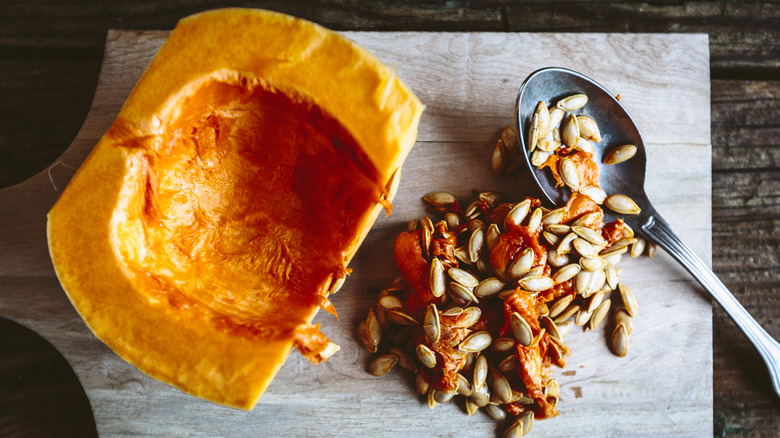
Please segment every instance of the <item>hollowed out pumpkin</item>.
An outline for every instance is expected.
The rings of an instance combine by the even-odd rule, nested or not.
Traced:
[[[316,363],[338,349],[310,323],[319,308],[332,309],[326,296],[346,276],[348,263],[383,207],[389,208],[402,163],[414,142],[422,105],[385,65],[349,40],[312,23],[281,14],[258,10],[226,9],[198,14],[181,20],[137,84],[113,124],[93,150],[48,215],[49,248],[56,272],[72,303],[95,334],[123,358],[150,375],[197,396],[231,406],[251,409],[294,347]]]

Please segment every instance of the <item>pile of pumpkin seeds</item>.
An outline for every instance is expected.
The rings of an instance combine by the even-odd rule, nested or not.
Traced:
[[[443,191],[426,194],[424,201],[443,216],[435,222],[428,216],[410,222],[406,232],[419,234],[420,250],[428,266],[427,287],[430,295],[439,299],[437,304],[429,304],[422,315],[407,307],[407,298],[416,292],[400,277],[379,293],[377,304],[359,325],[358,336],[362,345],[373,354],[368,371],[377,377],[386,374],[397,365],[417,375],[416,389],[426,397],[429,408],[463,396],[467,414],[473,415],[481,408],[494,419],[511,421],[505,436],[524,436],[531,428],[538,401],[529,396],[520,378],[517,345],[533,346],[547,335],[548,354],[542,371],[546,403],[556,406],[559,394],[558,382],[552,377],[551,364],[561,366],[569,350],[563,340],[574,325],[593,331],[612,313],[615,327],[612,337],[612,349],[617,356],[625,356],[638,303],[630,289],[620,282],[621,271],[617,266],[624,254],[638,256],[641,252],[631,251],[642,243],[625,224],[618,240],[610,241],[602,235],[600,214],[588,214],[562,224],[566,208],[547,210],[537,200],[529,198],[517,203],[506,204],[503,195],[495,192],[479,193],[476,200],[462,211],[453,194]],[[533,265],[535,259],[529,247],[495,266],[491,263],[491,253],[507,227],[520,226],[539,231],[539,241],[546,251],[542,264]],[[453,389],[437,388],[425,379],[423,371],[441,367],[442,356],[431,347],[440,342],[445,328],[450,331],[456,324],[464,336],[452,338],[450,348],[463,356],[462,367],[457,370],[457,387]],[[505,315],[485,312],[517,292],[538,297],[543,309],[536,325],[542,329],[535,334],[521,314],[513,313],[504,322]],[[432,250],[441,231],[451,233],[457,237],[449,262],[445,263]],[[501,318],[497,325],[510,327],[505,333],[485,329],[484,318]],[[505,216],[497,217],[496,210],[504,211]],[[558,297],[552,290],[563,291]]]

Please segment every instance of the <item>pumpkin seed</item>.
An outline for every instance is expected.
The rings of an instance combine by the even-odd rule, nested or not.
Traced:
[[[547,255],[547,259],[548,263],[554,267],[559,268],[564,266],[570,262],[570,257],[566,254],[559,254],[556,249],[548,249]]]
[[[459,227],[460,225],[460,217],[455,213],[450,212],[445,214],[444,219],[447,224],[448,228],[449,229],[453,230]]]
[[[613,267],[607,267],[605,270],[606,277],[606,281],[610,288],[613,290],[618,287],[619,279],[619,274],[618,270]]]
[[[430,388],[430,384],[424,379],[423,375],[418,373],[416,376],[415,381],[415,386],[419,394],[427,394]]]
[[[561,208],[554,209],[549,211],[542,216],[542,223],[546,226],[550,226],[555,224],[559,224],[567,212],[566,208],[561,207]],[[552,232],[556,232],[551,230],[550,230]]]
[[[415,350],[418,358],[422,364],[426,367],[431,369],[435,368],[437,364],[437,360],[436,355],[430,348],[423,344],[418,344]]]
[[[468,228],[469,232],[473,233],[477,231],[478,230],[482,230],[486,227],[485,226],[484,222],[478,219],[472,219],[468,224]]]
[[[578,142],[580,137],[579,127],[577,121],[577,117],[573,114],[569,114],[564,123],[561,134],[563,140],[563,144],[571,148],[576,148]]]
[[[503,438],[523,438],[523,425],[522,420],[523,419],[519,418],[506,429],[503,435]]]
[[[536,276],[540,276],[544,274],[544,266],[536,266],[527,271],[522,278]]]
[[[467,288],[472,289],[479,284],[479,280],[472,274],[466,271],[459,268],[450,268],[447,272],[450,278],[461,285]]]
[[[531,161],[530,159],[532,165],[538,167],[542,166],[550,157],[551,153],[540,149],[536,149],[538,150],[534,150],[531,156]]]
[[[631,317],[636,317],[638,310],[638,302],[635,296],[631,290],[626,285],[621,283],[618,288],[618,289],[626,310]]]
[[[566,157],[559,161],[559,172],[562,179],[565,184],[573,191],[577,191],[580,184],[578,170],[577,166],[572,159]]]
[[[440,389],[436,389],[432,392],[434,393],[434,399],[438,404],[443,404],[448,402],[456,395],[457,391],[447,392]]]
[[[531,208],[530,200],[526,199],[513,207],[507,214],[505,221],[505,229],[506,227],[506,223],[510,223],[517,226],[521,225]]]
[[[577,252],[583,257],[598,257],[598,250],[591,243],[586,240],[582,238],[577,238],[572,241],[572,245]]]
[[[620,262],[622,258],[622,254],[616,252],[605,255],[603,250],[600,254],[600,256],[607,264],[607,268],[613,268]],[[615,284],[612,288],[618,287]]]
[[[630,315],[626,309],[618,309],[614,315],[615,325],[622,324],[625,326],[628,335],[631,335],[633,328],[633,319]]]
[[[519,146],[519,141],[517,133],[513,126],[507,124],[502,130],[500,137],[504,142],[508,151],[515,151]]]
[[[439,258],[434,257],[431,261],[429,277],[429,286],[431,294],[435,297],[440,297],[445,294],[446,286],[446,279],[444,271],[444,267]]]
[[[552,336],[560,339],[561,337],[558,327],[552,319],[548,316],[543,316],[541,320],[542,327]]]
[[[478,303],[479,301],[470,288],[467,287],[457,282],[450,282],[450,290],[454,296],[464,301]]]
[[[476,392],[480,390],[485,386],[487,379],[488,369],[488,365],[486,357],[481,354],[476,360],[474,365],[473,376],[473,391]]]
[[[458,325],[459,327],[468,328],[475,324],[481,316],[481,309],[478,307],[471,307],[465,308],[462,313],[466,314],[466,317],[462,319]]]
[[[519,360],[517,355],[513,354],[508,356],[499,363],[497,367],[500,371],[506,373],[510,373],[516,369],[519,364]]]
[[[501,337],[503,338],[498,338],[494,340],[492,344],[492,348],[494,352],[500,352],[498,353],[506,352],[512,350],[515,346],[515,341],[511,338],[505,337]]]
[[[638,239],[635,237],[623,237],[614,242],[612,246],[615,247],[628,247],[633,244],[637,242]]]
[[[584,294],[588,292],[591,281],[593,276],[593,272],[585,270],[581,270],[577,275],[575,281],[575,290],[581,294]]]
[[[589,138],[587,138],[581,135],[577,142],[576,149],[582,151],[586,152],[592,156],[595,152],[595,147]]]
[[[641,208],[628,196],[620,194],[612,194],[607,197],[604,203],[607,207],[617,213],[629,215],[637,215],[641,212]]]
[[[439,403],[435,401],[435,397],[436,389],[432,387],[431,387],[428,392],[427,399],[427,404],[429,409],[431,409],[435,408],[438,404]]]
[[[359,323],[358,329],[358,338],[361,345],[367,350],[371,353],[376,353],[378,348],[378,347],[369,340],[366,329],[366,321],[364,320]]]
[[[481,209],[481,203],[478,199],[470,204],[469,204],[464,213],[467,218],[472,219],[478,216],[481,212],[480,207]]]
[[[464,245],[456,248],[453,253],[453,254],[460,263],[467,264],[472,264],[467,246],[468,245]]]
[[[387,310],[403,308],[403,304],[401,300],[397,297],[393,295],[386,295],[380,297],[377,304]]]
[[[556,323],[556,326],[561,339],[563,339],[570,331],[573,325],[574,325],[572,321],[565,321],[560,323]]]
[[[491,334],[487,331],[478,331],[467,336],[458,346],[458,350],[463,352],[474,353],[479,352],[490,346],[492,339]]]
[[[621,163],[626,161],[633,157],[636,154],[637,150],[636,146],[631,144],[625,144],[617,147],[611,150],[604,158],[602,162],[605,164],[609,165]]]
[[[597,143],[601,141],[601,137],[599,129],[597,123],[592,118],[585,116],[578,116],[577,120],[580,136]]]
[[[426,338],[432,345],[439,341],[441,332],[439,314],[435,304],[430,304],[425,313],[423,327]]]
[[[485,238],[487,246],[488,252],[492,251],[492,250],[500,239],[501,233],[497,224],[493,223],[488,226]]]
[[[602,270],[596,270],[598,271],[593,271],[593,275],[592,275],[590,284],[588,286],[588,293],[589,295],[597,292],[601,290],[606,283],[606,273]]]
[[[603,320],[608,313],[611,305],[611,299],[604,300],[594,311],[592,315],[588,324],[588,328],[594,331]]]
[[[444,311],[441,315],[443,316],[452,317],[456,317],[463,313],[463,309],[460,307],[453,307]]]
[[[472,387],[470,383],[466,377],[459,373],[457,375],[458,385],[456,389],[457,393],[465,397],[469,397],[473,391]]]
[[[531,276],[526,276],[518,280],[518,283],[523,289],[534,292],[538,292],[545,291],[551,289],[554,285],[553,280],[549,277],[541,275],[533,275]]]
[[[540,136],[537,141],[537,150],[533,151],[535,153],[540,151],[550,153],[554,152],[560,145],[555,139],[552,132],[548,132],[545,136]]]
[[[638,238],[636,242],[631,246],[630,250],[630,254],[631,258],[636,258],[643,254],[644,251],[646,246],[646,241],[642,238]]]
[[[382,328],[377,318],[373,308],[369,310],[368,316],[366,320],[366,334],[369,341],[373,345],[377,346],[381,343],[382,337]]]
[[[602,212],[591,212],[593,213],[588,213],[581,216],[572,223],[570,227],[583,227],[589,229],[591,229],[596,226],[597,223],[602,220],[603,216]]]
[[[635,234],[633,229],[626,223],[624,223],[622,229],[622,236],[620,237],[635,237]]]
[[[485,407],[489,403],[490,399],[490,394],[488,385],[484,384],[479,388],[474,387],[472,394],[470,398],[478,407]]]
[[[396,355],[398,359],[398,365],[407,370],[413,373],[417,373],[418,369],[414,361],[408,353],[402,349],[396,346],[392,346],[389,348],[389,352]]]
[[[512,312],[510,316],[510,328],[516,340],[520,344],[527,347],[531,345],[533,341],[533,332],[528,322],[517,312]]]
[[[606,244],[605,240],[600,232],[588,227],[580,226],[572,226],[572,231],[576,234],[589,242],[594,245],[600,246]]]
[[[549,117],[550,115],[549,128],[550,132],[555,131],[562,121],[565,114],[564,110],[557,106],[552,107],[554,108],[549,109]]]
[[[597,186],[591,185],[580,188],[580,193],[584,194],[591,198],[595,203],[599,205],[603,204],[607,196],[603,189]]]
[[[581,309],[576,312],[574,319],[574,322],[577,326],[584,327],[592,316],[592,312],[589,312],[585,309]]]
[[[599,256],[604,257],[621,255],[629,250],[627,246],[616,246],[614,243],[613,245],[599,252]]]
[[[522,420],[523,430],[523,436],[527,435],[532,429],[534,421],[534,412],[529,411],[522,414],[520,418]]]
[[[562,296],[555,301],[549,308],[549,317],[554,318],[561,314],[566,308],[570,305],[574,298],[574,294],[568,294]]]
[[[427,216],[425,216],[420,219],[420,224],[423,229],[427,229],[428,230],[432,233],[434,230],[434,228],[432,220]]]
[[[611,343],[612,349],[615,354],[620,357],[624,357],[627,355],[629,340],[629,336],[626,327],[623,323],[618,323],[613,332],[611,338]]]
[[[479,253],[484,245],[485,237],[484,231],[481,229],[473,231],[469,239],[468,247],[469,249],[469,257],[472,262],[476,262],[479,256]]]
[[[536,208],[531,214],[530,218],[529,218],[527,226],[532,232],[540,228],[542,221],[543,212],[541,208]]]
[[[551,118],[547,107],[545,103],[540,101],[537,105],[535,110],[534,117],[536,120],[537,126],[538,136],[541,137],[547,134],[550,129],[550,122]]]
[[[489,207],[493,207],[505,199],[505,195],[499,192],[494,192],[482,192],[478,194],[479,200],[484,203]],[[516,135],[513,128],[508,127],[506,128],[510,128],[513,134],[511,135]]]
[[[476,403],[475,403],[469,398],[465,399],[465,404],[467,415],[472,416],[478,411],[479,407]]]
[[[490,277],[483,280],[475,287],[474,292],[475,295],[480,298],[486,298],[494,295],[500,292],[506,285],[506,283],[495,277]]]
[[[657,244],[651,242],[647,242],[647,254],[650,259],[653,259],[656,253],[657,249]]]
[[[534,251],[530,248],[525,248],[516,259],[510,266],[507,273],[510,279],[516,279],[520,278],[528,272],[532,267],[534,260]]]
[[[412,317],[406,313],[401,310],[395,309],[391,309],[393,310],[388,310],[387,315],[390,320],[396,324],[401,325],[412,326],[416,326],[420,324]]]
[[[528,136],[528,141],[527,146],[528,152],[532,152],[536,147],[538,140],[541,136],[538,128],[539,124],[539,117],[535,112],[531,119],[529,127]]]
[[[498,139],[492,153],[491,158],[491,170],[494,175],[498,176],[504,174],[506,167],[507,155],[504,142],[500,139]]]
[[[455,195],[447,192],[440,191],[438,192],[433,192],[426,194],[422,199],[436,209],[443,212],[446,211],[452,207],[456,201]]]
[[[416,230],[418,225],[418,220],[416,219],[412,219],[412,220],[408,222],[406,230],[408,231],[406,232],[412,232]]]
[[[556,107],[560,108],[561,110],[569,112],[571,111],[575,111],[582,108],[588,101],[587,95],[583,94],[575,94],[564,98],[557,102]]]
[[[584,269],[590,271],[603,270],[607,268],[607,261],[597,255],[596,256],[586,257],[582,257],[579,262],[579,265]]]
[[[552,320],[558,325],[560,331],[561,325],[568,320],[577,313],[580,309],[579,305],[575,304],[572,304],[568,307],[556,317]]]
[[[432,233],[428,228],[424,227],[423,226],[421,236],[421,246],[423,255],[426,260],[430,259],[430,248]]]
[[[369,371],[371,375],[378,376],[382,376],[388,373],[395,365],[398,361],[398,357],[394,354],[389,353],[381,355],[372,360],[369,366]]]
[[[545,230],[541,233],[550,246],[555,246],[559,243],[560,239],[561,238],[557,235],[551,232]]]
[[[488,404],[485,407],[486,412],[495,420],[502,421],[506,419],[507,415],[506,411],[497,405]]]
[[[581,267],[577,264],[570,264],[560,268],[554,275],[553,273],[552,279],[555,284],[559,284],[567,281],[575,277],[580,271]]]
[[[495,395],[501,403],[508,403],[511,401],[512,395],[511,387],[506,377],[499,371],[495,368],[489,367],[488,383],[490,387],[491,393]]]
[[[573,241],[579,236],[572,232],[568,234],[561,240],[556,249],[557,253],[560,255],[569,253],[571,250],[571,245]]]

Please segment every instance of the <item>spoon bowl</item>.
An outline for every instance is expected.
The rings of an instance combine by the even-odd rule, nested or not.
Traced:
[[[577,72],[563,68],[551,67],[535,71],[524,81],[519,90],[516,105],[517,126],[523,153],[521,159],[545,196],[547,201],[555,207],[565,206],[571,193],[567,187],[557,187],[555,180],[547,169],[539,169],[531,163],[531,152],[533,148],[529,144],[529,127],[538,102],[555,102],[570,95],[582,93],[588,96],[588,103],[575,114],[588,116],[597,122],[602,139],[595,147],[593,159],[599,164],[610,149],[605,150],[603,144],[610,148],[632,143],[637,149],[636,153],[630,160],[614,165],[599,165],[599,184],[606,194],[622,194],[631,198],[642,210],[636,215],[616,215],[605,208],[605,215],[621,218],[638,233],[665,250],[697,279],[700,283],[727,312],[756,348],[766,363],[775,392],[780,396],[780,345],[761,327],[710,269],[672,230],[651,204],[644,189],[646,169],[646,154],[645,145],[639,128],[624,106],[605,88],[589,78]]]

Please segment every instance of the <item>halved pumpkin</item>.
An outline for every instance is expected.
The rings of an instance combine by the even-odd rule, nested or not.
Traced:
[[[327,297],[348,273],[347,265],[383,207],[389,209],[404,159],[413,145],[423,105],[392,71],[364,49],[337,34],[312,23],[277,13],[259,10],[229,9],[201,13],[181,20],[133,90],[114,123],[92,151],[48,215],[48,243],[56,273],[69,298],[92,331],[121,357],[154,377],[204,399],[241,408],[252,408],[295,346],[315,363],[338,349],[310,323],[320,307],[332,310]]]

